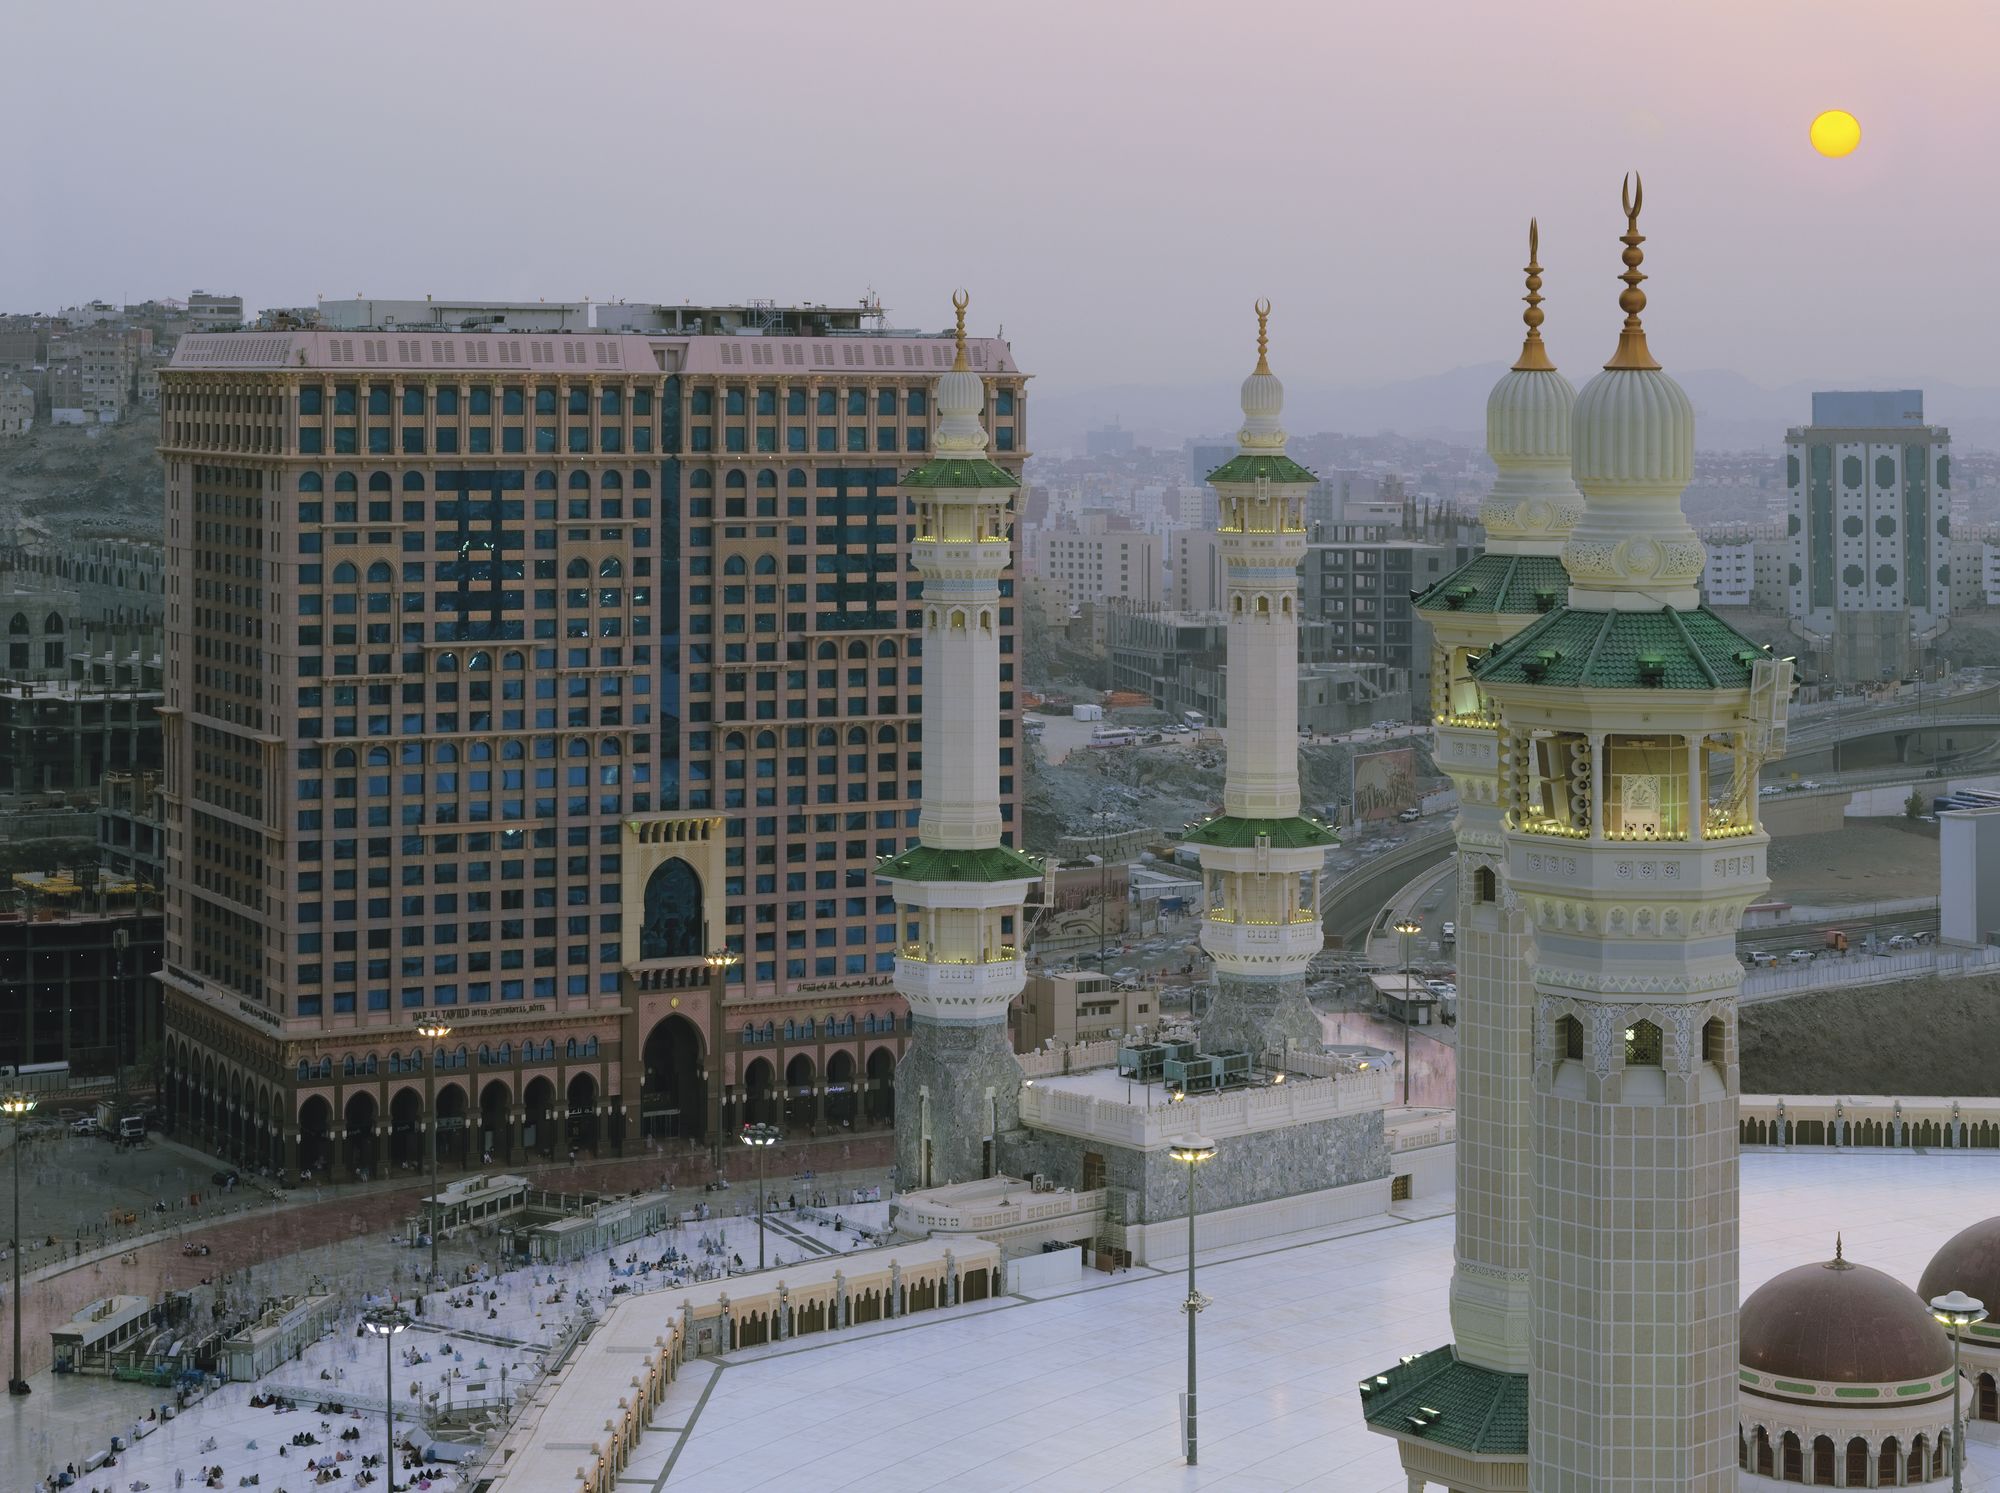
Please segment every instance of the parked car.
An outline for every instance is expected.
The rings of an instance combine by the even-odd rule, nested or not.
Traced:
[[[1775,966],[1778,962],[1777,955],[1764,951],[1753,951],[1748,957],[1748,962],[1751,968],[1766,968]]]
[[[1811,961],[1814,956],[1812,952],[1803,948],[1790,950],[1785,957],[1787,962],[1794,964],[1803,964]]]
[[[99,1121],[94,1115],[87,1115],[72,1122],[71,1127],[72,1133],[84,1136],[90,1136],[98,1134],[101,1128]]]
[[[1447,921],[1441,924],[1441,935],[1443,939],[1450,940],[1456,939],[1456,926],[1454,921]]]
[[[1887,946],[1891,951],[1902,951],[1917,947],[1917,940],[1913,937],[1905,935],[1895,935],[1888,939]]]

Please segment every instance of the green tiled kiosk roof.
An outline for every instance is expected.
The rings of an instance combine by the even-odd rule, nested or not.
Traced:
[[[983,458],[940,458],[920,467],[903,478],[902,485],[906,488],[1014,488],[1019,486],[1019,480],[991,461]]]
[[[1363,1381],[1362,1406],[1366,1423],[1390,1433],[1433,1442],[1480,1456],[1526,1456],[1528,1445],[1528,1378],[1459,1362],[1452,1347],[1445,1345]]]
[[[1769,656],[1767,650],[1741,634],[1704,606],[1687,612],[1668,608],[1642,612],[1596,611],[1562,608],[1545,615],[1472,666],[1472,674],[1482,685],[1523,683],[1583,689],[1735,690],[1748,687],[1753,664]]]
[[[1184,843],[1232,848],[1251,848],[1262,838],[1267,837],[1274,848],[1299,848],[1338,844],[1332,831],[1318,822],[1302,817],[1283,819],[1248,819],[1219,815],[1191,824],[1183,833]]]
[[[1491,554],[1482,554],[1412,597],[1418,610],[1493,614],[1546,612],[1563,603],[1568,593],[1568,576],[1558,556]]]
[[[999,882],[1040,879],[1043,873],[1039,862],[1005,846],[976,849],[949,849],[916,845],[878,864],[877,875],[886,878],[915,881]]]
[[[1209,474],[1207,481],[1211,483],[1248,483],[1266,479],[1275,483],[1313,483],[1319,480],[1310,470],[1283,455],[1257,455],[1239,454]]]

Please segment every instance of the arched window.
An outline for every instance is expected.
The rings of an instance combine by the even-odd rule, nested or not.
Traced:
[[[1663,1059],[1662,1033],[1657,1025],[1643,1019],[1626,1028],[1624,1036],[1626,1066],[1661,1066]]]
[[[8,630],[10,635],[17,636],[25,636],[31,634],[31,625],[25,613],[17,612],[10,620]]]
[[[588,561],[581,557],[575,557],[568,563],[565,574],[567,578],[589,578],[590,572]]]
[[[622,490],[623,484],[622,474],[614,470],[603,472],[599,485],[601,490]]]
[[[352,584],[358,581],[359,575],[357,568],[353,563],[344,561],[335,565],[332,576],[333,582],[337,584]]]
[[[426,488],[423,473],[415,471],[406,471],[403,475],[400,486],[404,492],[421,492]]]
[[[351,472],[341,472],[335,476],[334,487],[335,492],[355,492],[358,486],[356,475]]]
[[[558,484],[554,472],[545,470],[537,473],[535,480],[535,490],[540,491],[552,491],[556,489]]]
[[[565,1047],[565,1057],[573,1059],[579,1055],[578,1048],[577,1038],[572,1037],[566,1040]]]
[[[808,484],[806,473],[803,469],[794,468],[788,470],[786,484],[787,488],[805,488]]]
[[[701,945],[704,934],[701,881],[689,863],[677,857],[666,861],[654,870],[646,883],[640,954],[641,960],[695,957],[705,952]]]
[[[370,474],[368,486],[368,490],[372,492],[392,492],[392,483],[388,473],[379,471]]]
[[[746,566],[743,557],[739,555],[732,555],[726,558],[724,565],[724,574],[728,576],[740,576],[746,573]]]
[[[617,556],[607,556],[600,562],[598,572],[599,578],[612,578],[621,577],[623,573],[622,562]]]
[[[740,469],[732,469],[727,474],[725,480],[725,488],[729,490],[742,490],[746,488],[747,484],[745,473]]]
[[[1498,901],[1498,889],[1497,875],[1493,868],[1481,865],[1475,870],[1474,881],[1474,901],[1481,903],[1493,903]]]
[[[775,557],[766,554],[758,556],[754,569],[756,575],[774,575],[778,572]]]
[[[308,472],[300,475],[298,489],[302,493],[320,493],[323,489],[323,479],[320,473]]]
[[[366,574],[366,579],[372,583],[386,583],[392,580],[391,568],[386,562],[376,561],[370,565]]]
[[[1703,1029],[1702,1044],[1702,1056],[1704,1062],[1721,1066],[1726,1064],[1726,1026],[1720,1017],[1706,1021]]]
[[[569,490],[588,490],[590,486],[590,479],[586,472],[578,470],[570,473],[567,484]]]
[[[1582,1061],[1583,1056],[1583,1030],[1581,1022],[1575,1016],[1562,1016],[1557,1023],[1557,1049],[1561,1057],[1566,1060]]]

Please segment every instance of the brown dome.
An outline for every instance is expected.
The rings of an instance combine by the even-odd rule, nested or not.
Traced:
[[[2000,1315],[2000,1216],[1972,1225],[1954,1236],[1939,1249],[1923,1273],[1917,1290],[1925,1302],[1959,1289],[1985,1304]]]
[[[1781,1274],[1750,1295],[1740,1312],[1740,1363],[1746,1368],[1774,1376],[1826,1383],[1903,1383],[1932,1377],[1952,1367],[1952,1350],[1948,1336],[1917,1294],[1885,1273],[1843,1260],[1837,1252],[1835,1261],[1802,1266]]]

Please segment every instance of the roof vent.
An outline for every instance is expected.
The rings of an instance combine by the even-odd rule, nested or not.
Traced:
[[[1664,683],[1666,671],[1666,660],[1659,652],[1647,652],[1639,655],[1636,660],[1637,673],[1641,683],[1651,686],[1657,686]]]
[[[1552,588],[1538,588],[1534,594],[1535,605],[1538,612],[1545,613],[1552,611],[1557,603],[1557,592]]]
[[[1540,682],[1544,677],[1550,667],[1562,657],[1559,651],[1551,648],[1544,648],[1525,658],[1522,663],[1523,674],[1530,682]]]

